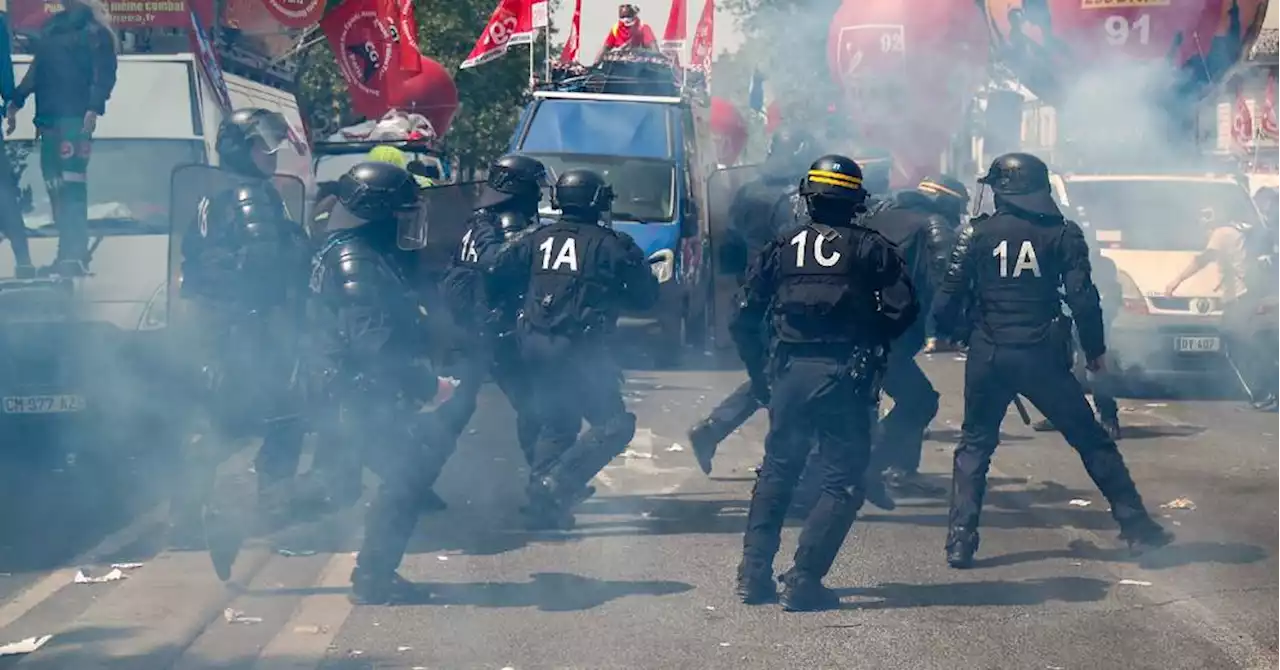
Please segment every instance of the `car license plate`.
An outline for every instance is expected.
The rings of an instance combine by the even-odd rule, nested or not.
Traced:
[[[1176,340],[1176,347],[1179,352],[1216,352],[1220,350],[1220,339],[1217,337],[1178,337]]]
[[[80,412],[85,408],[84,396],[66,394],[61,395],[14,396],[4,397],[4,412],[8,414],[39,414]]]

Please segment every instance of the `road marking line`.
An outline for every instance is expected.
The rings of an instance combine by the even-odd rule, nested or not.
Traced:
[[[356,564],[355,553],[345,552],[333,555],[322,571],[316,587],[326,592],[304,596],[283,629],[265,647],[253,667],[265,670],[315,670],[323,663],[330,646],[354,608],[346,596],[350,583],[350,575]]]
[[[0,607],[0,630],[10,625],[65,587],[71,584],[79,566],[89,565],[118,552],[141,539],[145,533],[163,521],[167,513],[168,501],[162,501],[127,526],[104,538],[99,544],[75,557],[69,563],[72,567],[54,571],[18,594]]]

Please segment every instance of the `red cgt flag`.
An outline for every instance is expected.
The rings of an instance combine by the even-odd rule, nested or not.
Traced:
[[[357,113],[367,118],[380,118],[389,108],[390,93],[388,89],[401,80],[400,69],[404,64],[403,55],[405,47],[417,51],[407,40],[399,41],[392,38],[385,12],[386,0],[345,0],[325,15],[319,24],[329,42],[349,91],[352,107]],[[402,3],[409,4],[407,0],[394,0]]]
[[[528,44],[533,42],[536,31],[533,18],[533,0],[500,0],[499,4],[491,16],[475,46],[459,69],[471,68],[498,58],[505,54],[509,46],[519,44]]]
[[[711,70],[714,36],[714,0],[706,0],[695,31],[690,56],[690,64],[693,69],[702,70],[709,78]]]
[[[392,44],[392,56],[400,71],[415,74],[421,71],[421,53],[417,43],[418,26],[414,12],[412,0],[378,0],[379,24],[382,29],[384,38]]]
[[[560,63],[571,63],[577,61],[578,54],[580,43],[580,26],[581,20],[582,0],[576,0],[575,7],[568,36],[559,59]]]
[[[1237,86],[1232,128],[1232,137],[1237,148],[1244,149],[1252,144],[1254,130],[1252,117],[1241,88]]]
[[[1260,113],[1260,117],[1259,121],[1262,134],[1269,139],[1276,139],[1278,134],[1277,129],[1277,115],[1275,106],[1276,102],[1276,92],[1277,84],[1276,75],[1274,73],[1269,77],[1262,109]]]

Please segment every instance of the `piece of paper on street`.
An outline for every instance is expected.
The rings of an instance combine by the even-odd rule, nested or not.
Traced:
[[[120,568],[113,568],[111,571],[104,575],[97,577],[91,577],[86,574],[83,569],[77,571],[73,581],[77,584],[95,584],[104,583],[121,580],[127,577]]]
[[[50,635],[30,637],[16,642],[0,645],[0,657],[24,655],[32,653],[37,650],[50,640],[54,636]]]

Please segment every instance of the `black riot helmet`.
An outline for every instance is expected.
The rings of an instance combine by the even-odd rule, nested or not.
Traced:
[[[844,156],[829,154],[821,157],[812,163],[800,184],[799,193],[805,200],[809,215],[817,222],[829,225],[847,224],[857,212],[863,209],[867,194],[863,187],[862,169],[854,160]]]
[[[554,185],[552,193],[552,206],[562,211],[566,217],[582,220],[598,221],[601,213],[608,211],[615,196],[611,187],[598,172],[586,169],[570,169],[561,174]]]
[[[781,129],[770,138],[765,165],[765,175],[792,180],[802,173],[813,152],[815,142],[810,134],[801,130]]]
[[[1011,208],[1020,212],[1036,216],[1061,218],[1062,214],[1053,197],[1048,166],[1040,159],[1028,153],[1008,153],[995,158],[986,174],[977,181],[992,188],[997,210]]]
[[[917,187],[917,191],[929,199],[934,210],[941,214],[958,220],[966,211],[970,200],[970,195],[964,183],[950,175],[943,175],[936,177],[925,177]]]
[[[418,187],[411,174],[405,169],[392,164],[379,162],[363,162],[353,167],[338,180],[338,198],[343,207],[356,217],[369,221],[376,221],[394,217],[397,213],[415,210],[418,205]]]
[[[221,165],[227,169],[243,175],[258,177],[268,177],[275,169],[264,170],[253,158],[255,147],[265,155],[272,156],[290,139],[290,126],[281,114],[261,108],[244,108],[232,112],[219,126],[215,146]]]
[[[541,198],[543,188],[549,185],[545,166],[539,161],[531,157],[519,154],[508,154],[497,159],[489,167],[485,187],[476,203],[476,209],[495,207],[512,200],[516,209],[524,211],[536,211],[537,204]]]

